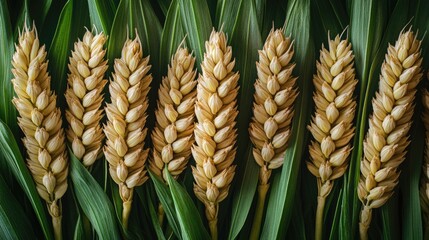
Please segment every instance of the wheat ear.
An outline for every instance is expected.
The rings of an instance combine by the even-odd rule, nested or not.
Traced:
[[[40,196],[46,201],[49,212],[52,218],[54,228],[55,238],[62,239],[61,226],[62,211],[60,199],[67,190],[68,160],[66,152],[65,138],[62,126],[61,111],[56,106],[56,94],[50,89],[51,79],[47,70],[48,64],[46,56],[45,46],[40,46],[40,44],[35,26],[30,31],[26,25],[23,31],[19,33],[19,38],[13,58],[12,63],[13,67],[12,71],[14,78],[12,81],[16,95],[12,101],[19,113],[18,123],[25,136],[23,140],[28,155],[27,164],[30,171],[36,184],[36,188]]]
[[[285,37],[282,29],[273,30],[272,28],[264,44],[263,49],[259,51],[259,60],[256,64],[258,78],[256,79],[253,109],[253,117],[250,124],[249,129],[250,138],[253,144],[253,155],[257,163],[260,167],[259,174],[258,197],[257,206],[250,237],[252,239],[258,239],[259,235],[266,195],[270,185],[269,181],[272,170],[281,167],[283,164],[285,152],[290,135],[291,124],[294,113],[294,102],[298,94],[296,83],[297,78],[291,75],[296,65],[291,61],[294,54],[293,43],[290,37]]]
[[[351,149],[350,141],[354,134],[353,120],[355,115],[356,103],[353,98],[353,94],[357,82],[353,65],[354,56],[352,51],[352,47],[348,40],[341,40],[338,34],[334,40],[329,39],[329,49],[322,47],[320,54],[320,61],[316,62],[317,70],[317,74],[313,76],[313,83],[315,87],[314,97],[315,111],[308,129],[312,133],[313,139],[309,147],[310,157],[310,161],[307,161],[307,167],[312,174],[317,177],[318,189],[318,202],[316,214],[316,224],[315,239],[322,239],[323,216],[325,201],[332,189],[334,180],[342,176],[348,167],[348,159]]]
[[[193,130],[194,132],[194,109],[196,97],[196,72],[194,68],[195,62],[195,58],[189,53],[187,49],[179,47],[171,60],[171,64],[168,68],[168,75],[162,79],[162,83],[158,91],[158,101],[156,113],[156,125],[151,135],[153,146],[151,157],[149,160],[149,168],[155,174],[167,181],[164,169],[167,169],[175,179],[183,172],[186,167],[191,154],[191,147],[194,141]],[[161,225],[164,217],[163,206],[159,203],[158,211],[158,215]]]
[[[184,48],[179,48],[174,55],[171,61],[171,65],[168,69],[168,76],[163,78],[162,83],[158,92],[158,104],[156,112],[156,125],[152,133],[153,153],[149,163],[149,168],[157,175],[161,177],[166,181],[166,177],[162,172],[166,167],[173,177],[177,178],[185,169],[191,153],[191,147],[194,141],[193,133],[194,127],[194,108],[196,96],[196,87],[197,81],[195,80],[196,72],[194,68],[195,58]]]
[[[238,92],[238,84],[239,74],[233,71],[235,60],[232,59],[232,48],[227,46],[225,34],[222,32],[217,32],[213,30],[208,41],[205,44],[206,51],[204,55],[204,59],[201,65],[202,73],[198,78],[197,97],[195,108],[195,113],[197,120],[194,131],[196,144],[192,147],[192,154],[196,162],[196,166],[192,166],[193,175],[195,180],[194,191],[198,199],[203,202],[206,208],[206,216],[208,220],[211,232],[212,238],[217,240],[217,218],[219,203],[227,197],[229,188],[235,173],[235,165],[232,165],[236,152],[235,144],[237,135],[235,126],[236,122],[235,120],[238,113],[236,103],[236,99]]]
[[[148,101],[147,97],[152,79],[152,76],[148,72],[151,67],[148,63],[149,57],[143,58],[143,53],[140,40],[138,36],[133,40],[126,40],[123,47],[120,59],[115,59],[114,66],[113,80],[110,82],[109,89],[111,97],[111,102],[105,109],[108,120],[104,128],[107,140],[104,150],[105,157],[109,164],[109,171],[112,178],[119,186],[119,193],[123,203],[123,214],[122,219],[124,227],[127,228],[130,211],[135,187],[142,185],[147,179],[145,165],[149,150],[144,148],[147,129],[145,126],[147,116],[146,111],[148,107]]]
[[[70,62],[68,66],[69,70],[67,89],[65,95],[68,107],[66,111],[66,118],[68,123],[67,138],[74,154],[86,167],[90,167],[101,154],[102,150],[101,146],[104,138],[104,134],[100,125],[101,118],[103,117],[103,111],[101,107],[104,99],[102,93],[107,80],[104,79],[104,75],[108,67],[107,62],[104,58],[106,52],[103,48],[106,41],[106,37],[102,32],[94,36],[91,32],[87,30],[82,40],[75,43],[72,55],[69,60]]]
[[[414,109],[414,100],[417,86],[422,77],[421,65],[422,61],[420,47],[421,43],[410,29],[409,31],[401,33],[394,46],[389,45],[385,60],[382,65],[378,91],[372,102],[373,113],[370,117],[369,122],[369,128],[364,143],[364,154],[361,164],[361,174],[358,186],[358,196],[363,205],[360,216],[360,221],[359,226],[361,239],[368,239],[367,233],[372,217],[372,209],[382,206],[393,195],[393,191],[398,182],[400,172],[398,166],[404,161],[406,153],[406,149],[409,143],[408,136]]]

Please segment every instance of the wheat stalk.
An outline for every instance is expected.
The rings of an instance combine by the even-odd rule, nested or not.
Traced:
[[[352,47],[348,40],[341,40],[338,34],[334,40],[329,39],[329,50],[322,46],[320,53],[320,61],[316,62],[317,70],[317,74],[313,76],[313,83],[315,87],[314,97],[315,107],[315,111],[308,129],[312,133],[313,139],[309,147],[310,157],[310,161],[307,161],[307,167],[312,174],[317,177],[318,187],[318,205],[316,215],[316,224],[315,239],[322,239],[323,217],[324,207],[326,198],[330,193],[332,189],[334,180],[342,176],[348,167],[348,159],[351,149],[350,141],[354,134],[353,120],[355,113],[356,103],[352,96],[357,82],[353,65],[354,56],[352,51]]]
[[[195,113],[197,120],[194,131],[196,144],[192,146],[192,154],[196,162],[196,166],[192,166],[193,175],[195,180],[194,191],[198,199],[203,202],[206,208],[206,216],[208,220],[211,232],[212,238],[217,240],[217,218],[219,203],[227,197],[230,185],[235,173],[235,165],[232,165],[236,152],[235,144],[237,135],[235,125],[235,120],[238,113],[236,103],[236,99],[238,92],[238,84],[239,74],[233,71],[235,60],[232,60],[232,48],[227,46],[225,34],[222,32],[217,32],[213,30],[208,41],[205,44],[206,51],[204,55],[204,59],[201,65],[202,73],[198,78],[197,97],[195,109]]]
[[[87,167],[92,165],[102,152],[101,146],[104,136],[100,123],[104,111],[100,109],[103,102],[103,97],[102,93],[107,80],[104,79],[104,75],[108,67],[107,62],[104,58],[106,52],[103,47],[107,39],[103,32],[94,36],[91,32],[87,30],[82,40],[75,43],[68,67],[70,72],[65,96],[68,106],[66,113],[66,117],[68,124],[67,132],[67,137],[74,155]]]
[[[28,155],[27,164],[30,171],[36,184],[36,188],[40,196],[46,201],[50,215],[52,216],[53,225],[56,239],[62,239],[61,226],[62,211],[60,199],[67,190],[68,162],[64,133],[62,126],[61,111],[56,106],[56,94],[50,89],[51,79],[47,70],[48,64],[46,56],[45,46],[40,46],[40,44],[35,26],[30,30],[26,25],[21,33],[20,31],[18,42],[12,61],[13,68],[12,72],[14,76],[12,80],[13,86],[17,97],[14,97],[12,101],[19,113],[18,123],[25,136],[23,140]]]
[[[127,39],[123,47],[120,59],[115,59],[114,66],[113,80],[110,82],[109,89],[111,97],[111,102],[105,109],[108,120],[104,127],[104,131],[107,139],[104,151],[105,157],[109,164],[109,171],[112,178],[119,186],[119,193],[123,203],[123,225],[127,229],[129,215],[135,187],[142,185],[147,179],[145,165],[149,150],[144,148],[147,131],[145,127],[146,119],[146,111],[148,107],[148,101],[147,97],[152,79],[152,76],[148,72],[151,67],[148,63],[149,57],[143,58],[142,46],[139,38],[136,32],[136,38],[132,41]]]
[[[361,239],[368,239],[367,233],[372,217],[372,209],[382,206],[393,195],[393,191],[398,182],[399,175],[400,173],[398,167],[405,159],[406,149],[409,143],[408,134],[414,109],[414,100],[416,91],[416,87],[422,78],[421,65],[422,61],[420,47],[421,43],[411,30],[401,33],[394,46],[389,45],[385,60],[382,65],[378,92],[372,102],[373,112],[369,120],[369,128],[364,143],[364,154],[361,164],[361,175],[358,187],[358,196],[363,205],[361,212],[359,226]]]
[[[290,135],[291,123],[294,113],[294,102],[298,94],[296,83],[297,78],[292,76],[295,65],[291,60],[294,54],[293,43],[290,37],[285,37],[282,29],[273,30],[272,28],[264,44],[263,49],[259,51],[259,60],[256,64],[258,77],[254,85],[255,89],[253,109],[253,116],[249,128],[250,138],[253,144],[253,155],[256,162],[260,167],[259,174],[258,197],[257,207],[250,238],[255,239],[259,238],[260,229],[265,202],[266,195],[269,188],[269,181],[272,170],[281,167],[283,164],[285,152]]]
[[[427,237],[429,233],[429,93],[425,88],[422,93],[423,111],[422,119],[425,129],[425,148],[422,166],[422,173],[420,181],[420,201],[423,214],[425,231],[425,236]],[[429,80],[429,74],[428,77]]]
[[[195,80],[196,72],[194,68],[195,58],[184,48],[179,48],[172,58],[167,77],[163,78],[162,83],[158,92],[158,104],[156,112],[156,125],[151,135],[153,144],[152,156],[149,162],[149,167],[153,173],[161,177],[166,181],[167,177],[162,174],[164,168],[167,168],[173,177],[177,178],[185,169],[191,153],[191,147],[194,141],[193,133],[194,127],[194,108],[196,96],[196,91],[195,87],[198,82]]]

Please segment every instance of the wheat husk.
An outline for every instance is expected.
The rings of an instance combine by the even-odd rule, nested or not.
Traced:
[[[194,109],[196,97],[196,72],[194,68],[195,58],[190,54],[186,48],[179,48],[172,58],[171,63],[168,69],[168,75],[163,78],[161,85],[158,91],[158,102],[156,112],[156,125],[151,135],[153,144],[153,149],[149,164],[151,171],[166,181],[167,179],[163,173],[163,169],[167,169],[175,179],[183,172],[186,167],[191,154],[191,147],[194,141],[193,130],[194,132]]]
[[[66,131],[68,141],[75,156],[82,161],[84,166],[89,167],[99,158],[102,152],[102,143],[104,139],[104,134],[100,122],[103,116],[103,110],[101,107],[104,101],[103,92],[107,80],[103,78],[108,67],[105,57],[106,50],[103,48],[107,39],[103,33],[99,33],[94,36],[93,33],[87,30],[82,40],[78,40],[74,45],[74,49],[70,58],[68,67],[69,71],[67,89],[65,95],[68,107],[66,110],[66,118],[68,123],[68,127]]]
[[[51,89],[51,78],[47,69],[48,65],[45,47],[40,45],[35,26],[30,30],[26,25],[21,33],[20,31],[18,42],[12,61],[13,68],[12,72],[14,76],[12,82],[16,95],[12,101],[19,113],[18,123],[24,134],[23,142],[27,153],[27,165],[36,184],[36,188],[39,194],[46,203],[53,222],[54,231],[56,239],[62,239],[61,226],[62,211],[61,204],[61,198],[67,190],[68,162],[64,132],[62,128],[62,121],[60,109],[56,107],[56,95]]]
[[[379,88],[372,102],[373,113],[369,119],[369,128],[364,141],[364,154],[361,164],[361,174],[358,189],[358,196],[363,205],[361,212],[359,225],[361,239],[368,239],[367,233],[372,217],[372,209],[382,207],[394,193],[394,189],[398,183],[400,174],[399,165],[404,161],[406,153],[406,149],[409,144],[409,131],[414,110],[414,100],[416,91],[416,87],[422,78],[422,73],[421,66],[422,60],[420,47],[421,43],[412,31],[401,32],[401,33],[394,46],[389,45],[385,60],[382,65],[379,86]]]
[[[111,101],[105,109],[108,120],[104,126],[104,130],[107,140],[103,152],[109,164],[109,171],[112,178],[119,187],[119,193],[123,203],[123,224],[125,228],[128,226],[128,219],[131,207],[135,187],[140,186],[147,180],[145,165],[149,150],[145,148],[145,141],[147,133],[146,122],[148,103],[148,94],[152,77],[148,72],[151,67],[149,64],[149,57],[143,58],[143,52],[140,40],[138,36],[133,40],[127,39],[122,49],[121,58],[114,60],[114,71],[112,75],[113,80],[110,81],[109,89]]]
[[[233,163],[236,152],[235,144],[237,135],[236,130],[237,104],[238,84],[239,74],[233,71],[236,62],[232,58],[232,48],[227,45],[226,35],[222,32],[217,32],[213,30],[208,41],[205,44],[206,51],[204,55],[204,59],[201,65],[202,73],[198,78],[197,97],[195,108],[195,113],[197,120],[194,131],[195,137],[195,143],[192,148],[192,154],[196,164],[192,169],[195,181],[194,187],[194,191],[198,199],[204,203],[206,210],[206,216],[210,227],[212,238],[217,240],[217,219],[219,203],[227,197],[230,185],[233,179],[235,172],[235,166]]]
[[[323,45],[320,54],[320,59],[316,64],[318,73],[313,76],[313,82],[315,89],[313,96],[315,107],[315,112],[308,128],[313,137],[310,146],[309,144],[310,161],[307,161],[307,166],[310,172],[317,178],[318,188],[318,205],[316,215],[316,239],[322,239],[323,219],[323,215],[326,198],[330,193],[332,189],[334,180],[343,176],[348,166],[348,157],[352,148],[350,142],[354,134],[354,128],[353,123],[356,106],[356,102],[353,97],[353,93],[357,82],[355,78],[355,70],[353,64],[354,57],[351,44],[347,39],[342,40],[338,34],[333,40],[328,40],[329,47],[327,50]]]

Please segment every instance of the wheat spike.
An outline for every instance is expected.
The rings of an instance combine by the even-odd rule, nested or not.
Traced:
[[[423,111],[422,119],[425,129],[425,148],[423,161],[422,166],[422,173],[420,183],[420,201],[423,214],[424,221],[424,225],[426,230],[425,233],[429,233],[429,93],[425,88],[422,93]],[[428,77],[429,80],[429,74]]]
[[[194,108],[196,96],[196,91],[195,87],[198,82],[195,80],[196,72],[194,68],[195,58],[184,48],[179,48],[172,58],[167,77],[163,78],[162,83],[158,92],[158,104],[156,112],[156,125],[152,133],[153,153],[149,163],[149,167],[157,176],[163,176],[164,180],[168,179],[163,174],[163,169],[166,167],[173,177],[177,178],[185,169],[191,153],[191,147],[194,141],[193,133],[194,127]]]
[[[104,150],[105,157],[109,164],[109,171],[112,178],[119,186],[119,193],[124,205],[123,218],[123,224],[127,228],[129,213],[133,197],[133,188],[142,185],[147,179],[145,165],[149,150],[144,148],[147,129],[145,126],[147,116],[146,111],[148,107],[148,101],[147,97],[152,79],[152,76],[148,72],[151,67],[149,64],[149,57],[143,58],[143,53],[140,40],[138,36],[132,41],[128,39],[124,44],[120,59],[115,59],[114,66],[113,80],[110,82],[109,89],[111,97],[111,102],[105,109],[108,120],[104,128],[107,140]]]
[[[192,147],[192,154],[196,162],[196,166],[192,166],[193,175],[195,180],[194,191],[199,200],[203,202],[206,208],[206,217],[208,219],[213,239],[217,239],[217,216],[219,203],[227,197],[230,185],[235,173],[235,165],[232,165],[236,152],[235,144],[237,135],[235,125],[235,120],[238,113],[236,103],[236,99],[238,92],[238,84],[239,74],[233,71],[235,60],[232,60],[232,48],[227,46],[225,34],[222,32],[217,32],[213,30],[208,41],[205,44],[206,51],[204,55],[204,59],[201,65],[202,73],[198,78],[197,97],[195,108],[195,112],[197,119],[194,131],[196,144]]]
[[[50,89],[51,79],[47,70],[48,64],[46,57],[45,45],[40,46],[40,44],[35,26],[30,30],[25,26],[24,30],[20,32],[18,41],[12,62],[13,67],[12,71],[14,78],[12,81],[16,95],[12,101],[19,113],[18,123],[25,136],[23,140],[28,155],[27,163],[36,185],[37,190],[40,196],[46,201],[49,212],[52,217],[56,239],[61,239],[61,223],[62,211],[60,201],[67,189],[68,163],[66,149],[64,132],[62,128],[61,110],[56,107],[56,94]]]
[[[298,94],[296,83],[297,78],[292,76],[292,72],[296,65],[291,60],[294,54],[293,43],[289,37],[285,37],[281,29],[274,30],[272,29],[265,42],[263,49],[259,51],[259,60],[256,64],[258,77],[254,85],[255,87],[253,114],[249,129],[250,137],[254,146],[253,153],[255,159],[260,168],[259,180],[261,185],[268,185],[272,169],[278,168],[282,166],[285,152],[290,135],[291,122],[294,114],[293,104]]]
[[[87,167],[91,166],[100,155],[102,151],[101,147],[104,136],[100,123],[103,113],[101,106],[104,99],[102,93],[107,80],[104,79],[104,75],[108,67],[107,62],[104,58],[106,52],[103,47],[107,39],[103,32],[94,36],[91,32],[87,30],[82,40],[78,40],[74,45],[74,50],[69,60],[70,62],[68,66],[69,70],[67,89],[65,95],[68,106],[66,113],[66,118],[68,123],[67,138],[71,146],[74,155]]]
[[[259,55],[259,60],[256,64],[257,72],[257,78],[254,85],[255,89],[253,108],[253,116],[249,128],[250,138],[253,144],[253,155],[256,162],[260,167],[259,174],[258,197],[257,208],[251,233],[251,239],[259,238],[259,235],[266,195],[270,185],[269,180],[273,169],[277,169],[283,165],[284,157],[291,131],[291,124],[294,113],[294,103],[298,93],[296,85],[297,77],[291,76],[296,64],[291,61],[294,54],[293,43],[290,37],[285,37],[282,29],[273,30],[272,28],[265,42],[262,50],[258,51]]]
[[[409,143],[408,134],[414,109],[414,100],[417,86],[422,77],[421,65],[422,61],[420,47],[421,43],[411,30],[401,33],[394,46],[389,45],[385,60],[382,65],[378,92],[372,102],[373,112],[369,120],[369,128],[364,143],[364,154],[361,164],[361,175],[358,187],[358,196],[363,205],[361,213],[359,226],[362,239],[367,239],[367,231],[371,221],[372,209],[382,206],[392,195],[394,189],[398,182],[400,172],[398,168],[405,158],[406,153],[406,149]]]
[[[350,141],[354,134],[353,122],[356,106],[356,102],[353,98],[353,94],[357,81],[355,78],[355,70],[353,66],[354,57],[351,44],[348,40],[341,40],[338,34],[334,40],[329,39],[329,50],[322,46],[320,53],[320,61],[316,62],[317,70],[317,74],[313,76],[313,83],[315,87],[314,95],[315,111],[308,129],[312,133],[313,139],[309,147],[310,157],[310,161],[307,161],[307,167],[312,174],[317,177],[318,187],[318,206],[316,216],[316,239],[322,239],[322,230],[324,206],[326,198],[330,193],[332,189],[334,180],[342,176],[348,167],[348,159],[351,149]]]

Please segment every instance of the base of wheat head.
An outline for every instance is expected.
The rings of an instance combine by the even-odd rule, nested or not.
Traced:
[[[103,33],[99,33],[94,36],[93,33],[87,30],[82,40],[76,42],[70,58],[68,67],[69,71],[67,89],[65,95],[68,107],[66,111],[66,118],[68,123],[67,134],[67,139],[76,158],[82,161],[83,165],[89,168],[102,153],[102,143],[104,139],[104,134],[101,127],[100,122],[103,116],[103,111],[101,108],[104,100],[102,92],[108,80],[103,78],[108,67],[107,62],[104,58],[106,52],[103,48],[107,39]]]
[[[411,30],[401,33],[394,46],[389,45],[385,60],[382,65],[379,86],[379,88],[372,102],[373,113],[369,119],[369,128],[364,143],[364,154],[361,164],[361,174],[358,189],[358,196],[363,205],[361,212],[359,226],[361,239],[368,239],[367,233],[372,219],[372,209],[382,207],[394,193],[394,189],[398,183],[400,171],[398,167],[404,161],[406,153],[406,149],[409,144],[409,131],[414,110],[414,100],[416,91],[416,87],[422,78],[422,72],[421,68],[422,60],[420,47],[422,43]]]
[[[23,140],[28,155],[27,164],[29,169],[36,184],[36,188],[39,194],[46,202],[50,214],[52,218],[55,236],[56,239],[62,239],[61,226],[62,211],[60,199],[67,190],[68,160],[66,152],[65,138],[62,123],[61,113],[60,109],[56,107],[56,94],[50,89],[51,79],[47,70],[48,64],[46,57],[45,45],[41,46],[37,35],[37,31],[34,26],[30,31],[26,25],[21,33],[20,31],[18,42],[12,61],[13,68],[12,72],[14,76],[12,82],[16,95],[12,101],[19,113],[18,123],[25,136]]]
[[[239,74],[233,71],[235,60],[232,59],[232,48],[227,46],[226,37],[223,32],[217,32],[213,30],[208,41],[205,44],[206,51],[204,55],[204,59],[201,65],[202,73],[198,78],[197,97],[195,108],[195,113],[197,120],[194,131],[196,144],[192,147],[192,154],[196,163],[192,168],[193,175],[195,180],[194,191],[198,199],[203,202],[206,208],[206,216],[210,227],[212,238],[217,240],[217,219],[219,203],[227,197],[230,185],[233,179],[235,172],[235,165],[232,165],[236,152],[235,144],[237,135],[236,130],[237,104],[238,84]]]
[[[142,185],[148,179],[145,168],[145,165],[149,150],[144,148],[147,131],[145,126],[147,114],[148,102],[147,96],[150,89],[150,84],[153,78],[148,72],[151,67],[149,64],[149,57],[143,58],[143,52],[140,40],[136,32],[137,37],[133,40],[127,39],[123,47],[120,59],[115,59],[114,66],[113,79],[110,83],[109,90],[111,97],[111,101],[105,109],[108,120],[104,127],[104,131],[107,139],[104,151],[105,157],[109,164],[109,171],[112,178],[119,186],[119,193],[123,203],[123,224],[126,229],[127,227],[135,187]]]

